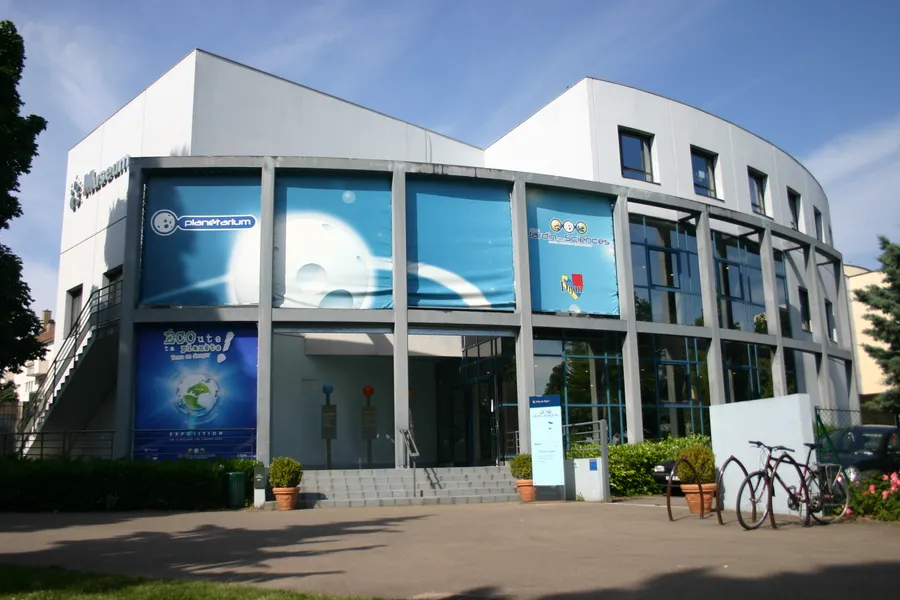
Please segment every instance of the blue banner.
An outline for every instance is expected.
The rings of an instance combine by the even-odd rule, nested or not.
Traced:
[[[412,307],[463,308],[505,310],[514,310],[515,304],[510,197],[509,183],[478,180],[410,177],[407,182],[406,205],[407,217],[408,305]]]
[[[565,486],[564,457],[560,395],[530,396],[529,404],[533,482],[535,486]]]
[[[393,307],[392,250],[391,175],[278,176],[275,188],[275,207],[274,306],[292,308],[320,308],[384,309]]]
[[[258,337],[255,325],[217,323],[193,327],[181,325],[148,327],[139,329],[136,336],[136,371],[134,428],[135,432],[134,457],[148,459],[253,456],[254,450],[256,415]]]
[[[261,183],[259,175],[251,176],[205,176],[151,177],[147,182],[141,265],[140,304],[147,306],[209,306],[257,304],[259,300],[260,216]]]
[[[618,294],[612,211],[612,201],[602,196],[568,190],[547,189],[529,186],[527,190],[527,216],[532,303],[534,312],[563,312],[602,315],[619,315]]]

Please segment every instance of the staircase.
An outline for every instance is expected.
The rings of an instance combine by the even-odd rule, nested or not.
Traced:
[[[18,452],[25,456],[30,449],[36,434],[42,430],[52,411],[67,388],[76,369],[84,362],[92,346],[115,335],[117,331],[106,326],[119,322],[121,298],[121,282],[116,282],[106,287],[94,290],[83,307],[70,332],[62,342],[44,379],[23,413],[18,429],[21,439]]]
[[[307,508],[317,507],[325,508],[430,505],[465,504],[519,501],[514,478],[506,466],[482,467],[396,469],[309,471],[304,472],[297,506]]]

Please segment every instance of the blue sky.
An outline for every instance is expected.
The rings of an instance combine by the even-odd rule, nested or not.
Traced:
[[[487,145],[586,75],[640,87],[707,110],[757,133],[803,161],[824,185],[830,199],[837,245],[847,262],[875,267],[876,232],[900,241],[900,38],[895,31],[900,19],[900,3],[893,0],[850,2],[835,0],[558,0],[549,3],[530,0],[394,0],[242,1],[0,0],[0,19],[13,19],[26,40],[27,62],[21,92],[29,110],[50,120],[31,174],[23,179],[21,198],[25,213],[2,237],[23,259],[37,309],[54,307],[61,220],[64,209],[66,153],[82,138],[196,46],[477,145]]]

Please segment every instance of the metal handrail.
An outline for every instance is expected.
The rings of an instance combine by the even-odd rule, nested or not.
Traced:
[[[76,356],[80,346],[90,331],[100,326],[118,319],[118,311],[109,311],[122,303],[122,282],[118,281],[92,292],[62,343],[41,384],[35,393],[19,424],[18,431],[24,433],[31,433],[35,430],[37,416],[43,412]]]
[[[416,463],[415,459],[419,457],[420,453],[417,448],[413,435],[408,429],[399,429],[400,432],[404,439],[406,459],[407,464],[411,463],[413,472],[413,486],[414,498],[418,495],[416,476]]]

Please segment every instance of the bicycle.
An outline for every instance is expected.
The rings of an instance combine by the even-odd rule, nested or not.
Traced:
[[[820,449],[822,445],[805,443],[809,450],[805,463],[799,463],[789,454],[795,450],[782,446],[768,446],[758,441],[749,441],[750,444],[766,450],[767,455],[763,468],[748,475],[739,488],[737,500],[737,514],[740,524],[747,530],[757,529],[768,516],[774,529],[776,527],[772,502],[775,492],[774,481],[778,482],[787,494],[787,508],[792,511],[800,511],[805,505],[806,509],[801,518],[801,523],[807,527],[811,515],[817,522],[825,524],[833,522],[843,517],[846,513],[849,501],[849,489],[846,478],[839,465],[819,464],[810,465],[810,458],[814,450]],[[793,465],[799,486],[787,484],[778,471],[784,462]],[[751,510],[751,520],[746,519],[742,509],[745,503],[744,493],[749,490]],[[833,481],[828,473],[831,467],[837,467],[837,473]],[[765,501],[765,508],[759,517],[758,504]],[[774,460],[773,452],[782,451],[781,456]]]

